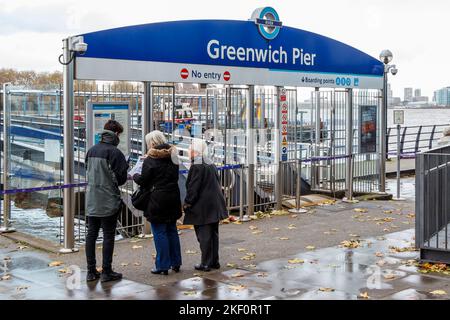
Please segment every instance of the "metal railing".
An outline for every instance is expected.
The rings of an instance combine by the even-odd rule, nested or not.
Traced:
[[[420,260],[444,263],[450,263],[450,245],[449,241],[450,231],[450,146],[445,146],[420,153],[416,157],[416,247],[420,249]]]

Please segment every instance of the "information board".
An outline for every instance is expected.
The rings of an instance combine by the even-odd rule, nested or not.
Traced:
[[[393,121],[394,119],[393,123],[396,124],[403,125],[404,123],[404,110],[394,110],[393,113]]]
[[[87,133],[87,147],[89,148],[101,141],[101,135],[105,124],[109,119],[118,121],[124,127],[124,132],[120,134],[119,138],[120,142],[118,147],[127,157],[130,153],[130,107],[128,102],[88,102],[86,127]]]
[[[360,146],[360,153],[376,153],[377,135],[377,105],[360,105],[360,134],[359,140]]]

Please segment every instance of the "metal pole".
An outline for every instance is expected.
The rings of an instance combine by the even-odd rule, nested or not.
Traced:
[[[275,210],[282,210],[282,192],[281,188],[282,182],[282,171],[281,152],[280,154],[281,146],[281,102],[280,100],[282,87],[278,86],[276,87],[277,101],[277,108],[276,106],[274,129],[275,129],[274,142],[275,170],[276,168],[275,177]]]
[[[10,128],[10,109],[9,100],[7,97],[9,94],[9,84],[4,84],[3,87],[3,190],[5,191],[9,190],[9,183],[10,167],[9,162],[10,150],[10,136],[9,132]],[[10,195],[5,193],[3,196],[3,223],[0,227],[0,233],[6,233],[15,231],[15,229],[10,227],[11,201]]]
[[[387,121],[386,117],[387,105],[387,78],[386,65],[383,80],[382,101],[380,113],[380,139],[379,143],[380,147],[380,168],[379,173],[380,171],[379,184],[380,192],[384,193],[387,190],[385,189],[386,183],[386,135]]]
[[[319,157],[320,155],[320,132],[321,134],[320,125],[321,121],[320,116],[320,93],[319,88],[315,88],[316,94],[316,100],[315,121],[315,148],[314,153],[315,157]],[[315,168],[313,173],[314,179],[314,188],[317,189],[319,188],[319,177],[320,163],[315,163],[313,162],[315,161],[311,162],[311,166]]]
[[[145,155],[147,151],[147,148],[145,140],[145,135],[153,130],[153,90],[150,82],[146,81],[143,84],[143,90],[144,88],[142,103],[142,115],[141,119],[142,123],[142,138],[141,143],[142,155]],[[143,219],[143,231],[142,229],[143,234],[151,234],[151,226],[147,219]]]
[[[346,188],[346,196],[345,200],[353,203],[353,89],[347,89],[347,93],[346,118],[346,154],[347,158],[346,165],[346,182],[345,180]]]
[[[397,124],[397,169],[396,176],[397,182],[396,180],[397,186],[397,188],[396,197],[392,199],[395,200],[399,201],[404,200],[404,199],[400,197],[400,187],[401,163],[401,141],[400,137],[401,125],[399,124]]]
[[[243,179],[244,172],[244,168],[242,165],[240,169],[239,188],[239,220],[242,221],[243,221],[244,217],[243,213],[244,211],[244,177]]]
[[[69,64],[64,65],[63,76],[63,117],[64,115],[63,123],[64,129],[63,127],[64,138],[63,136],[64,150],[63,168],[64,172],[64,185],[69,185],[74,183],[74,150],[73,146],[74,142],[73,117],[73,95],[74,63],[72,60]],[[75,198],[74,189],[70,187],[64,189],[63,193],[64,237],[64,247],[59,251],[62,253],[68,253],[76,251],[74,239]],[[63,39],[63,51],[64,61],[69,62],[71,59],[71,53],[69,49],[69,44],[70,38]]]
[[[255,169],[254,148],[254,134],[253,130],[254,124],[254,86],[250,85],[248,88],[248,97],[246,106],[246,110],[247,134],[247,164],[248,168],[247,175],[247,204],[248,206],[247,211],[247,215],[251,216],[254,212],[254,173]]]
[[[296,162],[297,162],[297,166],[296,171],[297,171],[296,180],[296,208],[294,209],[290,209],[289,212],[298,214],[299,213],[305,213],[309,212],[305,209],[302,209],[301,206],[301,158],[299,157]]]

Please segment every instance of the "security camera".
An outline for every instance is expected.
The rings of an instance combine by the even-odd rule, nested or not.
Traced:
[[[84,54],[87,50],[88,46],[87,43],[81,42],[80,43],[76,43],[74,46],[74,47],[73,51],[77,52],[81,54]]]
[[[69,50],[73,52],[78,52],[76,53],[84,54],[87,50],[88,46],[86,42],[85,44],[83,37],[81,36],[71,37],[69,44]]]
[[[396,67],[392,67],[394,68],[390,68],[392,69],[390,70],[392,75],[396,75],[398,73],[398,69]]]

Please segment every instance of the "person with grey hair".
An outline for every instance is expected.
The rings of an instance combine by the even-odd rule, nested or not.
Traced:
[[[438,144],[440,146],[446,145],[450,144],[450,127],[447,127],[443,129],[443,136],[439,139]]]
[[[144,211],[144,215],[151,224],[155,247],[157,252],[155,263],[156,267],[150,273],[157,274],[168,275],[169,268],[178,273],[182,264],[181,251],[180,244],[176,222],[182,215],[180,192],[178,184],[179,172],[179,167],[178,163],[171,160],[176,156],[177,152],[175,147],[168,144],[163,132],[156,130],[149,133],[145,136],[145,140],[148,150],[142,168],[142,173],[133,175],[133,180],[144,189],[146,196],[149,192],[147,206]]]
[[[195,232],[201,249],[201,263],[194,266],[195,270],[206,271],[210,271],[211,268],[220,269],[219,256],[219,222],[228,217],[228,214],[224,197],[222,193],[220,181],[216,166],[207,157],[207,144],[202,140],[198,139],[194,139],[189,149],[191,164],[186,183],[186,196],[184,202],[184,224],[190,225],[194,225]]]

